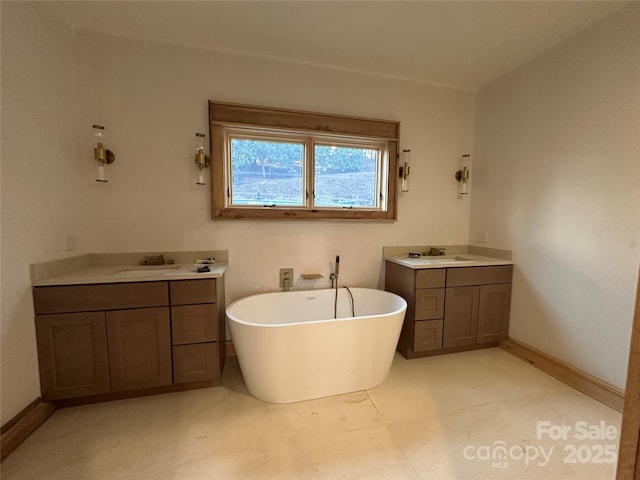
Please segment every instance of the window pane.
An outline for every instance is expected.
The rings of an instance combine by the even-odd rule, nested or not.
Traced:
[[[314,151],[315,157],[315,183],[314,190],[315,196],[314,205],[321,207],[374,207],[378,205],[377,175],[380,156],[380,149],[361,147],[347,147],[331,145],[315,145]]]
[[[284,141],[247,139],[243,138],[231,138],[231,205],[269,205],[304,206],[304,187],[303,176],[304,154],[304,144]]]

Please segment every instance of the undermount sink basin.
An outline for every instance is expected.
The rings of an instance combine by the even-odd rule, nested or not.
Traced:
[[[150,274],[154,274],[159,275],[174,272],[180,268],[179,266],[169,267],[164,266],[160,267],[146,266],[148,267],[144,267],[136,268],[120,270],[113,273],[113,275],[132,276],[142,276]]]
[[[464,263],[471,263],[475,261],[461,256],[457,256],[455,257],[428,257],[406,258],[404,259],[412,264],[417,265],[442,264],[448,264],[453,263],[457,264]]]

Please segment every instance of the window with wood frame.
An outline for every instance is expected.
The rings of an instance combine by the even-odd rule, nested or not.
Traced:
[[[323,219],[375,221],[396,219],[397,192],[396,186],[399,122],[233,104],[209,101],[210,120],[212,195],[212,219]]]

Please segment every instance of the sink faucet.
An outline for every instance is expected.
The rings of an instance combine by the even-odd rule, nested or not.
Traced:
[[[430,256],[440,256],[445,255],[446,249],[444,248],[439,248],[431,247],[428,254]]]
[[[145,256],[143,262],[144,265],[163,265],[166,263],[162,254],[159,255],[151,256]]]

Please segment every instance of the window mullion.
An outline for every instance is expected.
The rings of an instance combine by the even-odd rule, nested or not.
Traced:
[[[305,148],[306,152],[305,159],[305,175],[307,194],[307,208],[311,209],[315,208],[315,144],[313,137],[307,137],[305,141]]]

